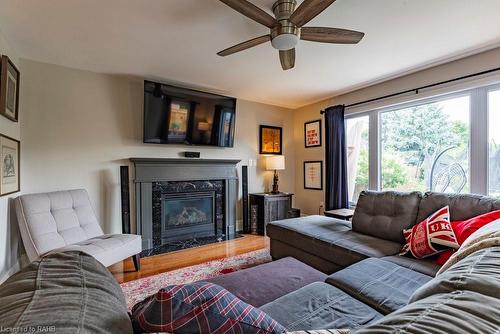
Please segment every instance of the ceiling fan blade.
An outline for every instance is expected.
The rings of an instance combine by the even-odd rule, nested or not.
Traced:
[[[245,16],[266,26],[272,29],[276,24],[276,20],[270,15],[268,13],[249,2],[245,0],[219,0],[222,2]]]
[[[262,44],[271,40],[271,36],[269,35],[264,35],[238,44],[217,53],[220,56],[226,56],[245,50],[258,45]]]
[[[332,4],[336,0],[304,0],[294,12],[290,17],[290,21],[299,27],[301,27],[306,24],[322,12]]]
[[[295,64],[295,49],[292,49],[284,51],[279,51],[281,65],[283,69],[284,70],[288,70],[294,68]]]
[[[364,33],[351,30],[335,28],[317,27],[302,27],[301,30],[301,39],[303,40],[326,43],[347,44],[357,44],[364,37]]]

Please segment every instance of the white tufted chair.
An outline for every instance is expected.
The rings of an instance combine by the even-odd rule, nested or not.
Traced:
[[[104,265],[108,266],[132,256],[136,270],[140,270],[140,260],[138,254],[142,251],[140,235],[124,234],[104,234],[96,217],[86,190],[74,190],[25,195],[16,198],[16,213],[21,234],[26,251],[31,262],[48,253],[60,251],[77,250],[90,254]]]

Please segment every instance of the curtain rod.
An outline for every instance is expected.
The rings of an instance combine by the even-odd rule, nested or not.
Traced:
[[[393,97],[410,93],[415,91],[415,94],[419,94],[419,91],[449,83],[466,79],[491,73],[495,72],[500,71],[500,67],[498,67],[493,69],[487,70],[480,72],[459,77],[452,79],[447,80],[436,83],[423,86],[412,89],[407,90],[394,93],[379,97],[366,100],[348,105],[344,106],[347,108],[353,107],[364,104],[381,100]],[[325,114],[325,110],[321,110],[321,114]]]

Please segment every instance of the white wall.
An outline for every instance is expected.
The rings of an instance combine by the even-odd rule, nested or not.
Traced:
[[[12,199],[19,194],[15,194],[7,196],[0,197],[0,283],[7,276],[19,268],[19,260],[22,249],[19,245],[18,229],[13,210]],[[13,122],[0,115],[0,133],[19,140],[20,138],[20,128],[19,123]],[[8,44],[0,31],[0,54],[7,55],[21,72],[21,82],[23,81],[22,68],[20,65],[19,58],[14,50]],[[22,117],[22,94],[20,100],[20,120]]]
[[[293,192],[294,185],[293,111],[277,107],[242,100],[238,100],[236,120],[236,135],[234,148],[206,148],[183,146],[142,144],[143,91],[142,80],[128,77],[100,74],[30,61],[22,60],[24,82],[22,86],[24,118],[22,123],[23,139],[22,164],[23,189],[25,193],[52,191],[73,188],[84,188],[88,190],[105,232],[114,233],[121,232],[119,165],[127,164],[130,157],[178,157],[182,151],[201,151],[202,158],[222,158],[241,159],[245,165],[249,159],[259,159],[258,148],[258,128],[260,124],[282,126],[284,133],[284,153],[289,164],[281,176],[281,190]],[[264,172],[259,162],[259,167],[251,167],[249,173],[249,192],[260,192],[268,189],[271,182],[271,172]]]
[[[500,48],[492,50],[414,73],[374,85],[349,93],[324,100],[295,110],[294,124],[294,140],[296,149],[295,154],[297,158],[295,165],[295,184],[296,206],[307,214],[317,214],[320,202],[324,201],[325,195],[324,191],[307,190],[303,189],[303,169],[302,165],[304,160],[324,160],[324,145],[320,148],[304,148],[304,137],[303,130],[305,121],[323,118],[319,115],[321,110],[333,105],[354,103],[410,89],[495,68],[500,67]],[[480,77],[455,84],[420,92],[419,95],[410,94],[368,105],[355,109],[348,109],[345,113],[351,113],[378,108],[403,102],[426,97],[430,95],[437,95],[496,82],[500,82],[500,75],[497,73],[492,75]]]

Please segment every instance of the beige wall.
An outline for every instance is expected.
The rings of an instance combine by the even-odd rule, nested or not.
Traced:
[[[332,105],[353,103],[438,82],[490,69],[500,67],[500,47],[493,50],[431,68],[378,84],[346,94],[335,97],[310,105],[295,110],[294,128],[295,154],[297,158],[295,165],[295,184],[296,206],[307,214],[317,213],[320,202],[324,201],[324,191],[307,190],[303,189],[303,169],[302,165],[304,160],[324,160],[324,147],[305,149],[303,133],[304,121],[320,119],[320,110]],[[366,106],[362,109],[378,108],[432,95],[440,94],[495,82],[500,82],[499,73],[489,76],[485,76],[471,80],[426,91],[422,91],[419,95],[409,94],[405,96],[384,101]],[[356,109],[348,109],[346,113],[362,111],[360,107]]]
[[[17,224],[13,212],[11,203],[13,198],[18,194],[14,194],[0,198],[0,282],[7,276],[17,269],[19,265],[18,261],[21,250],[19,243]],[[19,140],[20,138],[20,128],[19,123],[13,122],[0,115],[0,133]],[[19,58],[14,50],[8,44],[0,31],[0,54],[9,56],[11,60],[21,72],[21,83],[24,78],[22,76],[22,68],[19,62]],[[22,100],[20,106],[20,118],[22,118]]]
[[[88,190],[104,230],[111,233],[121,233],[119,166],[127,163],[130,157],[179,157],[179,153],[188,150],[201,151],[202,158],[222,158],[241,159],[245,165],[249,159],[258,160],[258,124],[281,125],[284,129],[284,153],[290,164],[281,176],[281,188],[285,191],[294,191],[294,172],[293,125],[293,112],[286,109],[242,100],[238,100],[236,122],[235,148],[205,148],[184,146],[150,145],[142,143],[143,88],[141,79],[100,74],[30,61],[22,60],[24,83],[22,87],[24,119],[22,125],[23,136],[22,169],[24,192],[29,193],[75,188],[84,188]],[[266,191],[271,181],[271,172],[263,171],[259,162],[259,167],[250,167],[249,174],[250,183],[249,188],[250,192]]]

